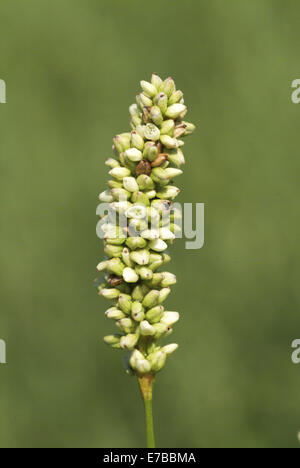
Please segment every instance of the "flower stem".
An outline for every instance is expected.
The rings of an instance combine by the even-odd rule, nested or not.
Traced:
[[[148,375],[139,376],[138,379],[139,384],[144,404],[145,414],[146,436],[147,444],[147,448],[155,448],[155,441],[153,424],[152,405],[152,396],[154,381],[154,374],[146,374]]]

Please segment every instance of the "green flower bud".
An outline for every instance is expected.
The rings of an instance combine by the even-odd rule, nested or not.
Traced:
[[[135,321],[139,322],[143,321],[145,316],[144,312],[144,308],[141,303],[142,302],[136,301],[132,303],[132,306],[131,315]]]
[[[130,112],[131,117],[137,116],[139,115],[139,111],[138,107],[136,103],[135,103],[131,105],[130,104],[129,110],[129,114]]]
[[[97,270],[101,272],[102,271],[106,270],[108,266],[108,261],[103,261],[99,263],[96,268],[97,268]]]
[[[169,99],[169,105],[175,104],[179,102],[180,102],[183,97],[183,92],[180,90],[176,90],[178,91],[173,92]]]
[[[147,265],[149,262],[149,254],[148,250],[142,249],[144,250],[136,250],[132,252],[131,251],[130,258],[132,260],[139,265],[144,266],[142,265]]]
[[[134,348],[138,341],[139,335],[130,333],[125,336],[121,337],[120,342],[120,344],[121,348],[131,350]],[[129,319],[123,319],[126,320],[131,320]]]
[[[174,104],[173,104],[167,108],[166,115],[168,117],[174,119],[178,118],[182,112],[183,112],[186,110],[186,106],[182,104],[178,103]]]
[[[109,172],[110,175],[120,180],[121,180],[125,177],[131,176],[129,175],[131,174],[130,170],[124,167],[116,167],[112,169]]]
[[[161,136],[164,135],[168,135],[172,137],[174,133],[175,123],[174,125],[174,120],[170,119],[171,120],[165,120],[161,126],[160,130]]]
[[[122,143],[122,140],[119,135],[116,135],[113,140],[114,145],[117,151],[120,153],[124,150]]]
[[[175,236],[168,228],[164,227],[159,229],[159,237],[163,240],[171,240],[175,239]]]
[[[142,152],[136,148],[130,148],[125,151],[125,155],[130,161],[137,162],[141,161],[142,157]]]
[[[145,193],[148,198],[148,199],[152,199],[156,197],[156,192],[155,190],[151,190],[146,192]]]
[[[192,134],[194,132],[195,128],[196,128],[194,124],[187,122],[183,121],[185,122],[181,122],[185,125],[186,125],[186,129],[185,134],[186,136]]]
[[[149,355],[147,359],[151,365],[151,370],[155,372],[157,372],[161,370],[164,366],[166,361],[166,353],[161,350],[159,351],[158,351]]]
[[[130,251],[126,248],[123,249],[121,246],[122,251],[121,252],[121,257],[123,261],[126,266],[131,267],[133,266],[133,262],[130,259]]]
[[[150,111],[150,117],[153,123],[158,126],[162,125],[163,121],[163,116],[161,111],[159,107],[157,106],[153,106]]]
[[[155,328],[155,333],[154,338],[157,339],[161,338],[161,337],[165,336],[165,335],[168,331],[168,326],[160,322],[158,323],[154,323],[153,326],[154,330]]]
[[[166,94],[162,92],[158,94],[154,100],[154,102],[160,109],[163,115],[167,111],[168,105],[168,98]]]
[[[174,80],[170,77],[168,77],[163,83],[161,86],[161,91],[163,92],[169,97],[174,93],[176,89],[175,86]]]
[[[144,284],[139,284],[133,289],[132,294],[132,298],[135,302],[136,301],[142,302],[145,295],[149,292],[149,288]]]
[[[156,87],[157,91],[159,91],[161,86],[163,82],[163,80],[155,73],[153,73],[151,79],[151,83]]]
[[[108,158],[107,160],[106,158],[105,164],[112,169],[112,168],[119,167],[120,165],[118,161],[113,158]]]
[[[140,93],[136,98],[137,103],[141,110],[144,108],[142,107],[152,106],[152,100],[147,96],[143,93]]]
[[[145,239],[150,240],[158,239],[159,237],[159,231],[154,229],[148,229],[142,232],[141,233],[141,237]]]
[[[131,311],[132,302],[131,301],[131,296],[126,294],[120,294],[118,300],[118,307],[127,315],[129,315]]]
[[[104,342],[109,345],[113,345],[121,343],[120,342],[121,335],[117,334],[112,334],[114,335],[108,335],[104,337]]]
[[[156,141],[160,138],[160,130],[154,124],[148,123],[144,131],[144,136],[147,140]]]
[[[100,193],[99,198],[100,201],[109,203],[113,201],[113,197],[110,192],[109,190],[105,190],[104,192]]]
[[[178,142],[176,138],[172,138],[171,136],[167,135],[161,135],[160,138],[161,143],[167,148],[169,149],[173,149],[178,147]]]
[[[168,246],[165,241],[164,241],[161,239],[156,239],[149,242],[149,248],[157,252],[162,252],[168,248]]]
[[[170,262],[171,260],[171,259],[170,255],[169,255],[165,253],[162,255],[164,264],[166,264]]]
[[[144,298],[142,302],[143,306],[147,308],[151,308],[157,305],[158,303],[159,298],[159,294],[160,294],[158,290],[151,290]]]
[[[182,174],[183,172],[182,170],[175,168],[168,168],[164,169],[166,174],[169,178],[170,179],[178,176]],[[124,179],[123,180],[124,182]]]
[[[150,372],[151,368],[151,367],[150,363],[145,359],[141,359],[143,360],[137,360],[135,366],[136,371],[142,374],[146,374]]]
[[[178,195],[180,191],[177,187],[169,185],[166,185],[168,186],[162,188],[161,190],[157,192],[157,197],[163,199],[173,199]]]
[[[135,369],[136,367],[136,362],[139,360],[143,360],[144,358],[143,354],[138,350],[136,348],[131,354],[129,361],[132,368]]]
[[[117,201],[110,204],[111,209],[117,213],[121,214],[125,214],[128,209],[129,208],[130,208],[132,204],[130,202],[126,201]]]
[[[140,324],[140,329],[141,335],[146,336],[152,336],[155,334],[155,330],[151,324],[146,320],[143,320]]]
[[[155,271],[164,264],[164,263],[161,258],[161,260],[157,260],[153,262],[149,265],[149,267],[153,272]]]
[[[123,199],[127,199],[131,197],[131,193],[126,190],[122,188],[113,188],[112,190],[111,188],[111,193],[114,199],[117,200]]]
[[[139,266],[140,267],[136,267],[136,271],[141,279],[144,280],[150,280],[152,278],[153,274],[152,270],[148,268]]]
[[[143,157],[146,158],[150,161],[154,161],[156,158],[158,153],[158,149],[154,142],[150,141],[145,143],[144,151],[143,153]]]
[[[108,182],[108,186],[112,189],[118,188],[122,188],[122,182],[119,182],[115,180],[109,180]]]
[[[106,317],[109,318],[116,320],[119,320],[124,318],[125,316],[125,314],[120,310],[114,307],[113,307],[109,309],[105,312]]]
[[[154,189],[154,185],[153,180],[149,176],[145,174],[142,174],[138,176],[136,182],[137,180],[138,188],[141,190],[150,190]]]
[[[142,137],[134,131],[131,134],[131,146],[141,151],[143,150],[144,146],[144,141]]]
[[[126,238],[124,236],[123,238],[119,237],[105,237],[106,242],[109,244],[117,246],[121,245],[125,242]]]
[[[126,241],[126,245],[132,250],[138,249],[142,249],[146,247],[147,245],[147,241],[144,239],[140,237],[129,237]]]
[[[132,116],[131,122],[131,126],[133,130],[137,127],[142,124],[142,119],[140,117],[136,116],[134,116],[133,118]]]
[[[151,288],[155,288],[159,286],[163,278],[162,273],[154,273],[151,279],[147,281],[147,285]],[[153,272],[153,268],[149,268],[152,270]],[[152,263],[151,267],[153,265]]]
[[[163,306],[159,305],[147,311],[145,317],[150,323],[154,323],[159,322],[163,314],[164,310]]]
[[[159,293],[158,303],[160,304],[164,302],[169,295],[171,291],[171,289],[169,288],[164,288],[160,290]]]
[[[145,126],[143,125],[137,125],[135,129],[136,133],[140,135],[143,139],[144,138],[144,134]]]
[[[141,192],[142,191],[138,191],[133,193],[132,198],[131,198],[133,203],[141,204],[142,205],[149,206],[150,204],[149,200],[145,193]]]
[[[123,180],[123,185],[125,190],[129,192],[134,192],[139,190],[139,187],[135,178],[133,177],[124,177]],[[174,171],[176,170],[175,168]],[[182,172],[181,170],[180,172]]]
[[[99,294],[107,299],[116,299],[120,295],[120,291],[119,290],[114,288],[108,289],[105,288],[101,290]]]
[[[177,312],[169,311],[165,311],[163,314],[160,322],[168,326],[172,325],[178,321],[179,319],[179,313]]]
[[[129,267],[126,267],[123,272],[123,276],[124,280],[128,283],[136,283],[139,279],[139,277],[135,271],[135,270]]]
[[[110,272],[115,274],[122,277],[123,271],[125,267],[120,258],[111,258],[107,263],[107,268]]]
[[[160,167],[154,167],[156,168],[152,169],[151,176],[152,179],[159,184],[161,184],[165,182],[168,183],[169,181],[169,179],[165,171],[167,170]]]
[[[157,91],[156,87],[152,84],[146,81],[142,80],[140,83],[143,90],[147,97],[148,96],[150,98],[154,97],[157,93]]]
[[[173,274],[168,272],[164,272],[162,273],[163,277],[161,284],[162,287],[168,287],[176,283],[177,282],[176,275]]]
[[[116,246],[108,244],[104,246],[104,251],[107,256],[111,258],[113,257],[116,258],[121,258],[122,254],[123,247],[121,246]]]
[[[168,160],[172,163],[176,165],[178,167],[185,163],[185,159],[181,149],[177,148],[179,149],[173,150],[168,150],[167,155],[168,153]]]
[[[168,355],[172,354],[176,349],[177,351],[178,345],[179,344],[173,343],[174,344],[170,344],[165,346],[160,349]]]

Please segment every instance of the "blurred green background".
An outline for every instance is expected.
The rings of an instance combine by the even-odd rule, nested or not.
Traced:
[[[178,87],[184,91],[190,120],[197,124],[197,133],[185,143],[186,164],[180,201],[205,203],[205,247],[199,251],[185,250],[183,241],[178,241],[172,250],[173,260],[169,269],[177,274],[179,281],[168,301],[169,310],[179,310],[183,316],[170,340],[179,342],[180,348],[156,380],[154,411],[158,447],[298,447],[297,433],[300,429],[300,367],[291,363],[291,341],[300,337],[299,300],[299,136],[300,106],[291,103],[291,81],[299,77],[300,3],[294,0],[193,0],[183,1],[91,0],[9,0],[0,3],[0,77],[7,83],[7,105],[0,104],[1,288],[0,338],[6,339],[8,364],[0,366],[0,447],[144,447],[142,404],[135,379],[122,372],[121,353],[105,347],[101,337],[114,329],[104,316],[107,303],[98,297],[92,285],[96,265],[103,255],[102,242],[95,236],[97,195],[104,189],[108,173],[103,161],[111,154],[111,137],[129,128],[128,106],[133,102],[141,79],[149,79],[152,71],[174,78]]]

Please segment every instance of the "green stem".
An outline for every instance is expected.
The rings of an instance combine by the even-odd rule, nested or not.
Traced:
[[[153,422],[152,405],[152,396],[154,380],[154,375],[152,374],[142,376],[138,377],[139,384],[144,404],[145,413],[146,435],[147,444],[147,448],[155,448],[155,442]]]

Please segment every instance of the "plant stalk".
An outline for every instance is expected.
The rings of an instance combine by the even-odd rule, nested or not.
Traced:
[[[146,434],[147,448],[155,448],[155,440],[153,423],[152,404],[152,395],[153,391],[154,379],[155,379],[154,374],[143,375],[138,377],[138,380],[143,400],[144,403],[145,417]]]

